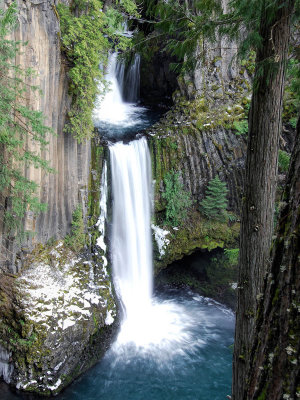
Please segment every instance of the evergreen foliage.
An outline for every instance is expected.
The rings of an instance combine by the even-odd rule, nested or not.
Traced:
[[[226,220],[228,216],[227,215],[226,209],[228,206],[228,202],[226,197],[228,190],[226,186],[226,183],[221,181],[217,175],[215,178],[210,181],[206,190],[205,198],[201,201],[200,206],[201,211],[207,218],[221,220]]]
[[[94,128],[92,118],[92,112],[94,108],[97,94],[99,94],[99,88],[102,83],[103,95],[105,90],[105,82],[103,69],[99,69],[99,64],[104,66],[107,62],[108,55],[110,50],[124,49],[129,46],[130,39],[116,32],[122,32],[121,26],[124,19],[123,13],[138,16],[136,4],[133,0],[128,0],[121,2],[115,3],[114,8],[108,8],[104,13],[103,8],[103,3],[99,0],[73,0],[69,6],[62,3],[58,4],[57,9],[60,19],[62,48],[69,62],[70,93],[72,94],[72,104],[71,109],[68,115],[69,121],[65,128],[65,131],[74,135],[79,142],[91,138]]]
[[[284,96],[283,119],[284,123],[289,122],[291,126],[295,129],[298,116],[299,112],[300,102],[300,56],[299,47],[295,46],[291,46],[287,68],[287,80],[285,88]],[[298,30],[300,25],[298,24]]]
[[[224,249],[224,253],[230,265],[234,266],[238,265],[239,253],[239,248],[236,248],[232,249]]]
[[[239,121],[234,121],[233,123],[233,127],[235,130],[237,135],[246,134],[248,133],[248,121],[244,119]]]
[[[290,161],[290,155],[286,152],[282,150],[279,150],[278,158],[278,162],[279,170],[282,172],[287,172],[289,167]]]
[[[173,226],[180,226],[186,220],[188,208],[192,205],[192,201],[189,193],[185,191],[184,187],[179,178],[180,177],[180,173],[173,170],[169,171],[164,178],[165,190],[162,196],[166,201],[166,215],[165,224]]]
[[[156,20],[155,29],[157,34],[152,37],[164,37],[166,44],[165,49],[178,58],[178,63],[174,64],[174,68],[179,71],[183,71],[194,67],[198,61],[195,56],[197,51],[198,57],[204,58],[206,49],[204,45],[201,51],[201,44],[204,38],[214,43],[218,37],[225,36],[231,39],[235,40],[239,43],[238,56],[241,59],[248,59],[252,52],[262,47],[263,39],[259,33],[259,26],[262,14],[266,8],[268,20],[272,20],[278,7],[284,7],[285,1],[282,0],[280,6],[277,1],[271,0],[231,0],[225,10],[222,7],[222,2],[215,0],[201,0],[194,2],[183,2],[180,0],[168,0],[170,1],[159,0],[157,6],[155,0],[148,0],[148,15]],[[259,65],[256,65],[261,76],[266,68],[271,74],[278,62],[272,58],[269,58]],[[300,1],[296,0],[296,12],[293,17],[295,22],[298,20],[300,13]],[[241,29],[243,33],[243,39],[241,42]]]
[[[83,248],[85,243],[85,232],[83,218],[82,208],[79,204],[74,211],[72,215],[72,226],[71,233],[65,237],[65,244],[69,247],[74,251],[77,252]]]
[[[15,65],[15,58],[19,54],[22,43],[7,39],[8,35],[14,28],[17,22],[17,8],[16,3],[12,3],[6,11],[0,10],[0,194],[0,200],[2,207],[1,216],[8,232],[8,237],[23,236],[23,218],[29,210],[36,215],[46,209],[46,204],[40,203],[36,193],[38,186],[35,182],[26,177],[24,171],[31,166],[48,172],[52,172],[48,162],[40,156],[40,150],[45,150],[47,146],[47,135],[52,132],[50,128],[44,125],[44,117],[42,113],[26,106],[26,94],[30,91],[39,89],[28,84],[29,79],[33,73],[32,69],[23,70],[19,65]],[[37,151],[29,150],[36,147]]]

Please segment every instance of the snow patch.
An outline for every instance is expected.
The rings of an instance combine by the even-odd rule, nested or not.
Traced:
[[[59,245],[55,247],[55,251],[51,250],[51,265],[45,262],[37,263],[32,264],[30,268],[23,271],[22,275],[18,278],[19,289],[22,294],[22,305],[25,311],[26,319],[29,321],[40,324],[40,329],[49,331],[49,334],[54,333],[59,329],[65,330],[75,325],[78,320],[90,320],[92,313],[92,307],[96,306],[107,307],[107,301],[103,297],[104,289],[108,290],[112,298],[111,286],[107,279],[108,274],[104,266],[101,271],[101,265],[97,265],[97,275],[93,262],[87,260],[83,261],[74,257],[72,258],[73,253]],[[9,373],[8,367],[3,365],[0,353],[0,376]],[[88,266],[83,269],[82,264]]]
[[[112,315],[112,310],[107,310],[107,312],[105,322],[106,325],[111,325],[114,321],[114,317]]]
[[[159,227],[153,224],[151,226],[154,232],[155,240],[156,240],[160,256],[161,257],[164,255],[167,247],[170,242],[170,240],[166,237],[170,232]]]
[[[52,390],[56,390],[61,384],[62,383],[61,379],[58,379],[56,383],[52,386],[48,386],[49,389]]]

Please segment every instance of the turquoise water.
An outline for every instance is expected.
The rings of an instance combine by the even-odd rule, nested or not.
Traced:
[[[218,303],[189,292],[180,292],[173,290],[156,298],[158,304],[173,310],[174,315],[179,311],[177,322],[184,324],[184,330],[180,331],[178,341],[173,337],[165,337],[159,342],[143,344],[139,346],[129,342],[113,346],[106,354],[102,361],[84,375],[57,397],[60,400],[170,400],[223,400],[230,393],[231,383],[232,346],[234,330],[234,317],[231,311]],[[160,327],[154,327],[159,331]],[[182,323],[183,313],[185,313]]]

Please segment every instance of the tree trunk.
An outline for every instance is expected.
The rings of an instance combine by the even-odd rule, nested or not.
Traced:
[[[240,260],[238,303],[237,312],[233,369],[233,400],[246,400],[245,391],[249,371],[250,353],[254,327],[254,318],[256,313],[257,299],[261,294],[264,276],[270,265],[270,247],[273,230],[273,220],[277,173],[277,167],[284,84],[284,75],[290,32],[290,18],[294,5],[294,0],[276,2],[276,8],[274,15],[270,18],[272,11],[267,7],[268,1],[263,2],[261,17],[260,32],[263,42],[257,53],[255,77],[255,84],[249,117],[249,130],[242,218],[241,229]]]
[[[254,333],[254,341],[251,353],[249,381],[247,399],[266,399],[279,400],[283,398],[290,399],[295,399],[299,397],[300,369],[299,361],[300,353],[300,344],[299,340],[300,330],[299,306],[300,302],[300,177],[300,118],[297,125],[297,134],[288,176],[287,184],[283,195],[284,207],[280,215],[277,237],[273,247],[271,268],[265,283],[265,293],[258,310],[256,327]]]

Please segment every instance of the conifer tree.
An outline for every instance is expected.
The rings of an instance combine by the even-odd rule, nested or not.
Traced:
[[[212,219],[217,219],[222,220],[226,219],[226,209],[228,205],[228,201],[227,201],[226,197],[228,190],[225,183],[220,180],[219,176],[217,176],[210,181],[206,190],[206,194],[204,200],[202,200],[200,204],[200,208],[204,215]]]

